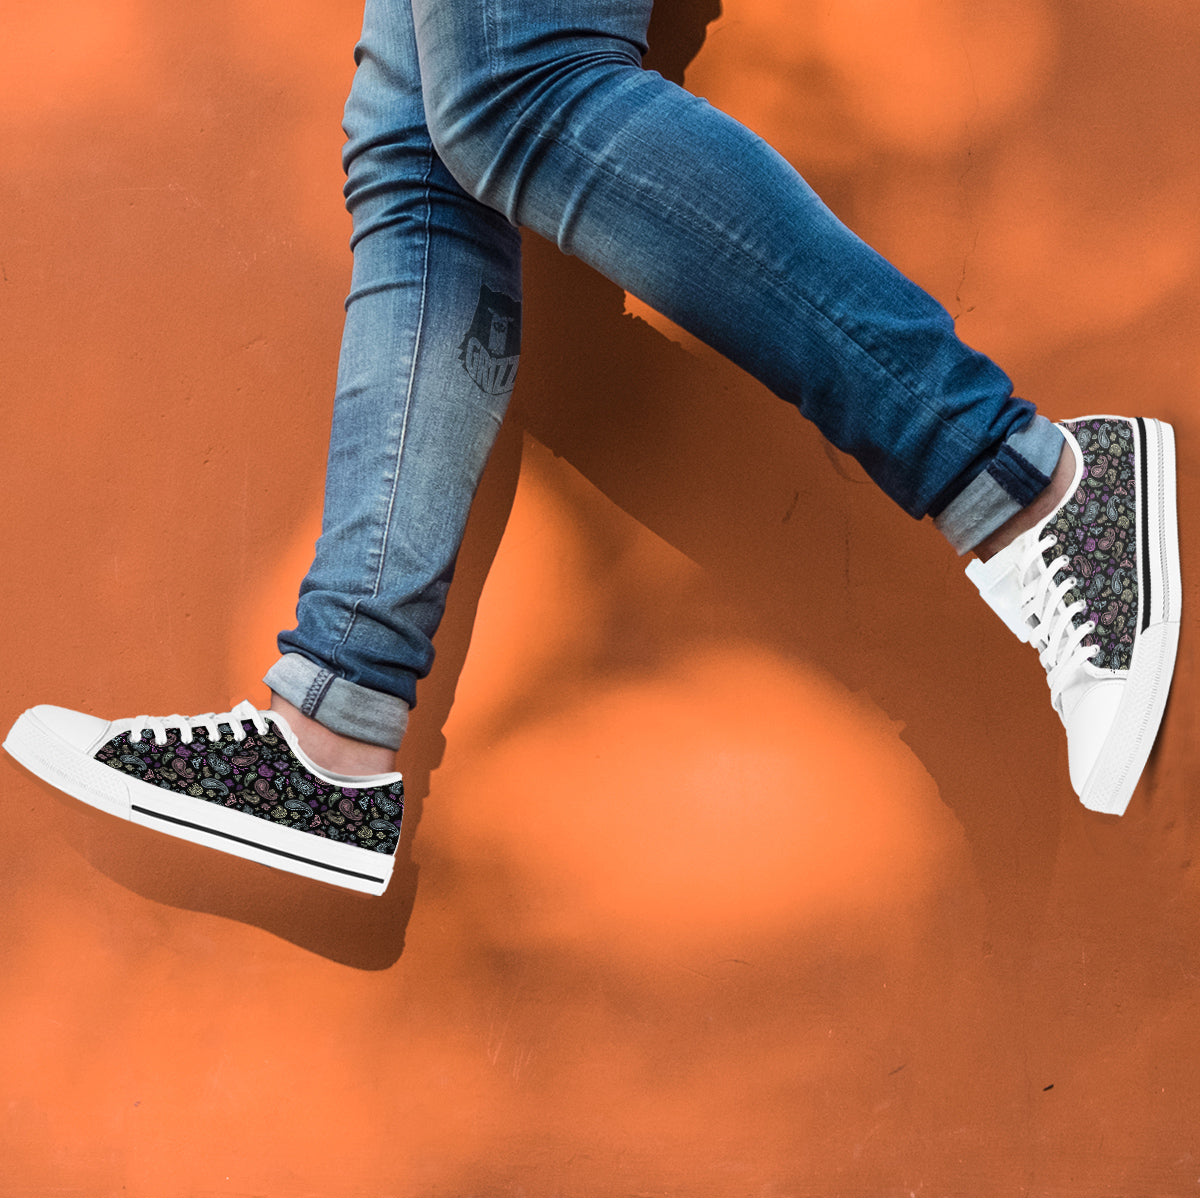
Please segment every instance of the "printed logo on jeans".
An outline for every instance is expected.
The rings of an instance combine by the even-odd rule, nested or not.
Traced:
[[[519,359],[521,303],[484,285],[481,289],[477,306],[472,323],[460,348],[460,358],[467,373],[480,389],[488,395],[505,395],[513,391]]]

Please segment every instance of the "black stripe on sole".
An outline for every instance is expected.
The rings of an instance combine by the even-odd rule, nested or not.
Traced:
[[[381,884],[385,882],[384,878],[315,860],[219,830],[214,829],[174,816],[148,809],[133,803],[132,809],[141,814],[189,828],[211,835],[222,837],[232,841],[326,870]]]
[[[1151,595],[1150,569],[1149,524],[1150,501],[1148,486],[1147,438],[1144,420],[1136,417],[1135,422],[1137,428],[1140,465],[1140,479],[1142,504],[1138,522],[1138,534],[1141,545],[1141,565],[1142,569],[1141,600],[1142,617],[1139,631],[1144,632],[1149,626]]]

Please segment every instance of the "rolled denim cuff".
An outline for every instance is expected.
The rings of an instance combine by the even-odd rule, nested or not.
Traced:
[[[286,653],[270,668],[263,680],[273,692],[296,707],[304,714],[338,734],[395,750],[399,748],[407,725],[409,707],[403,699],[347,681],[298,653]]]
[[[1030,422],[1003,442],[984,468],[935,518],[934,524],[960,555],[966,553],[985,539],[1011,517],[1034,500],[1049,484],[1064,443],[1063,435],[1056,425],[1038,413]]]

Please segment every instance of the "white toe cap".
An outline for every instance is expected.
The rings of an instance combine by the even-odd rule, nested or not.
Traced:
[[[1067,713],[1065,721],[1067,733],[1070,780],[1077,794],[1081,795],[1114,723],[1125,687],[1123,679],[1094,682],[1084,690]]]
[[[39,722],[56,737],[82,753],[88,753],[99,746],[111,723],[99,717],[52,705],[40,705],[30,710],[28,715]]]

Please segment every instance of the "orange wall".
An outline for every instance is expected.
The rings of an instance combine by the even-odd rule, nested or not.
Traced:
[[[584,268],[530,239],[523,378],[472,518],[451,608],[402,760],[412,797],[396,880],[383,900],[350,897],[109,821],[0,762],[5,833],[0,848],[0,1190],[7,1194],[1195,1193],[1200,1179],[1200,895],[1195,642],[1188,628],[1160,747],[1124,820],[1084,814],[1068,791],[1064,746],[1036,663],[980,604],[941,540],[897,512],[787,408],[707,351],[669,341],[656,318]],[[0,367],[5,528],[0,726],[37,701],[117,715],[223,708],[260,687],[314,539],[348,255],[337,128],[358,16],[353,2],[10,0],[0,24]],[[1177,426],[1185,567],[1199,561],[1195,525],[1200,376],[1200,8],[1179,0],[727,0],[686,81],[774,141],[858,231],[940,298],[1050,416],[1143,411]],[[691,58],[716,7],[710,0],[661,0],[654,52],[668,74]]]

